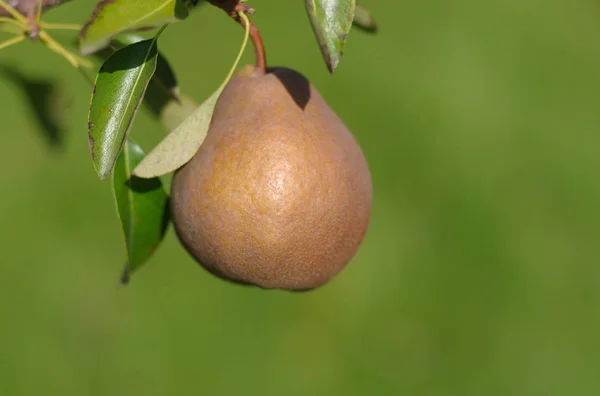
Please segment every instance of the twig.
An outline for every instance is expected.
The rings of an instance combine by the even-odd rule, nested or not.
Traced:
[[[0,24],[0,32],[16,34],[18,35],[22,35],[23,33],[23,29],[21,28],[19,28],[15,25],[7,24],[9,25]]]
[[[15,9],[8,4],[4,0],[0,0],[0,9],[3,9],[11,16],[16,20],[24,24],[27,24],[27,19],[20,13]]]
[[[18,21],[15,19],[8,17],[0,17],[0,22],[4,23],[4,22],[12,25],[20,27],[22,29],[23,29],[27,28],[27,25]],[[0,4],[0,10],[2,6]]]
[[[86,67],[91,67],[92,63],[87,60],[80,57],[76,55],[72,54],[50,36],[43,30],[39,32],[39,37],[47,46],[49,48],[61,55],[71,63],[71,65],[78,69],[80,65]]]
[[[38,0],[35,15],[35,24],[39,26],[41,19],[43,7],[43,0]]]
[[[17,36],[13,38],[6,41],[2,43],[0,43],[0,49],[3,49],[11,45],[17,44],[25,39],[25,36]]]

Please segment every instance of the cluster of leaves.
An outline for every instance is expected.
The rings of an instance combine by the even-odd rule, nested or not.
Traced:
[[[220,94],[235,69],[248,40],[250,23],[247,14],[255,11],[248,6],[238,7],[246,0],[206,0],[211,4],[221,7],[245,26],[246,34],[242,48],[228,76],[210,97],[200,104],[181,93],[172,67],[158,49],[159,37],[169,25],[187,19],[191,10],[199,5],[197,0],[104,0],[99,2],[89,20],[83,27],[65,24],[45,24],[40,17],[48,9],[71,0],[12,0],[10,5],[4,0],[0,0],[0,28],[7,26],[12,29],[1,29],[17,35],[0,45],[0,49],[28,38],[36,39],[64,57],[76,68],[84,69],[93,65],[86,57],[97,57],[102,63],[93,84],[88,121],[90,151],[94,167],[101,180],[111,176],[116,205],[126,243],[127,261],[123,281],[127,282],[130,274],[144,264],[162,241],[169,222],[168,194],[159,178],[175,171],[191,159],[202,143],[208,131],[213,111]],[[354,0],[304,0],[308,16],[327,68],[332,74],[339,65],[351,26],[356,25],[368,31],[376,30],[375,22],[370,13]],[[147,155],[129,136],[138,110],[142,104],[148,105],[170,134]],[[79,41],[79,54],[72,54],[66,50],[46,32],[53,29],[77,29]],[[146,39],[136,36],[135,31],[156,29],[153,37]]]

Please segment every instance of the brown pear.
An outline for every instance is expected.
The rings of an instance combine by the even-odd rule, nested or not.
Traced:
[[[271,68],[265,75],[253,66],[245,66],[229,81],[217,102],[207,137],[191,161],[176,172],[172,185],[172,216],[175,230],[183,246],[207,270],[222,278],[267,289],[308,290],[322,286],[336,276],[355,256],[367,232],[372,207],[372,184],[367,162],[354,137],[313,86],[298,72],[285,68]]]

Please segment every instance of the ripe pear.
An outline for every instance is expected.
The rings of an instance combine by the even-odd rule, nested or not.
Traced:
[[[221,278],[266,289],[307,290],[318,288],[333,279],[355,256],[367,232],[372,207],[372,182],[367,162],[355,138],[314,87],[299,72],[286,68],[270,68],[265,75],[252,65],[239,70],[227,84],[217,102],[206,138],[193,158],[175,173],[172,184],[172,218],[176,232],[183,246],[204,268]]]

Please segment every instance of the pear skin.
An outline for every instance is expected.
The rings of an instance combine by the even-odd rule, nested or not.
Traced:
[[[253,66],[246,66],[236,73],[228,83],[217,102],[207,137],[193,158],[175,173],[172,185],[172,220],[178,237],[185,249],[208,271],[224,279],[267,289],[308,290],[323,286],[341,272],[356,254],[368,230],[372,204],[372,182],[367,162],[354,136],[304,76],[288,68],[270,68],[265,75]]]

